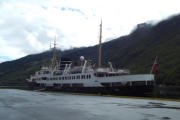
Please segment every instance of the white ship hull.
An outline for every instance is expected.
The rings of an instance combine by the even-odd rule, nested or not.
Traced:
[[[70,75],[54,76],[48,78],[48,76],[39,76],[40,78],[45,77],[49,80],[43,80],[41,79],[36,81],[37,84],[44,86],[54,86],[54,84],[56,84],[60,86],[67,85],[67,83],[69,87],[72,87],[74,83],[75,84],[82,84],[83,87],[105,87],[101,84],[106,83],[107,83],[111,86],[113,86],[113,83],[119,83],[119,86],[126,86],[128,83],[130,87],[131,86],[135,83],[140,82],[144,82],[144,85],[148,84],[154,80],[154,75],[152,74],[147,74],[129,75],[125,75],[109,77],[96,77],[92,74],[87,74],[80,75],[82,74],[75,74],[77,75],[72,75],[71,77],[75,76],[75,79],[68,79],[68,77],[70,77]],[[60,76],[62,79],[63,77],[66,78],[67,76],[67,79],[65,80],[59,80]],[[91,77],[89,78],[88,79],[86,76],[90,75]],[[76,79],[78,75],[79,76],[81,77],[78,79]],[[85,76],[85,78],[82,78],[83,75]],[[54,78],[54,80],[52,79],[49,78]]]
[[[153,91],[153,87],[154,75],[152,74],[146,74],[130,75],[110,76],[98,77],[93,74],[95,73],[80,73],[78,74],[59,75],[53,76],[55,75],[40,75],[36,76],[36,81],[34,82],[38,88],[44,88],[48,90],[56,90],[70,92],[75,92],[94,93],[111,94],[128,95],[134,95],[138,96],[138,95],[142,96]],[[41,79],[46,77],[46,80]]]

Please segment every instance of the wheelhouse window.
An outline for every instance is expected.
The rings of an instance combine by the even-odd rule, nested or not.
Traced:
[[[91,75],[89,75],[89,79],[91,79]]]
[[[91,78],[91,75],[86,75],[86,78],[89,79]]]
[[[47,78],[46,77],[42,77],[42,80],[47,80]]]
[[[81,79],[85,79],[85,75],[83,75],[82,74]]]
[[[75,77],[78,79],[80,79],[80,75],[79,75]]]
[[[44,71],[43,74],[49,74],[49,71]]]
[[[105,73],[99,73],[98,72],[97,77],[104,77],[105,75]]]

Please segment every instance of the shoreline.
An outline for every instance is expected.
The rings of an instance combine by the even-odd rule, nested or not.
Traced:
[[[153,97],[149,97],[133,96],[124,96],[116,95],[112,95],[106,94],[108,95],[103,94],[105,95],[100,94],[96,93],[98,94],[86,93],[80,93],[76,92],[78,93],[72,92],[67,92],[55,91],[37,90],[26,89],[12,88],[7,88],[3,87],[5,88],[0,87],[0,89],[4,89],[15,90],[21,90],[35,92],[40,92],[53,93],[62,94],[77,95],[81,95],[92,96],[107,97],[122,98],[137,99],[153,100],[169,101],[178,102],[180,102],[180,99],[178,98],[168,98],[158,97],[154,97],[152,96]]]
[[[108,97],[121,98],[125,98],[140,99],[155,100],[169,101],[180,102],[180,99],[178,98],[173,98],[175,99],[171,98],[167,98],[153,97],[146,97],[132,96],[127,96],[113,95],[104,95],[98,94],[84,93],[78,93],[68,92],[64,92],[56,91],[58,92],[54,91],[37,91],[40,92],[55,93],[67,94],[74,95],[80,95],[93,96],[97,96]]]

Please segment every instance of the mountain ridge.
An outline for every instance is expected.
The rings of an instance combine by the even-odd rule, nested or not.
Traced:
[[[159,74],[156,80],[157,84],[176,85],[180,85],[180,54],[177,53],[180,51],[180,15],[176,15],[169,18],[160,22],[155,25],[152,25],[148,23],[139,24],[135,30],[134,30],[128,35],[120,37],[102,44],[102,63],[105,67],[108,61],[111,61],[113,63],[113,67],[118,68],[129,68],[133,74],[144,73],[149,73],[152,67],[155,57],[158,56],[160,60],[158,66]],[[11,83],[26,83],[25,79],[35,72],[35,71],[40,69],[41,66],[45,64],[48,65],[52,57],[52,51],[49,51],[34,55],[29,55],[20,59],[3,63],[0,64],[0,84]],[[69,58],[73,61],[78,61],[80,56],[85,56],[85,58],[93,60],[93,64],[97,63],[97,55],[98,46],[97,45],[93,46],[73,49],[64,51],[60,51],[60,49],[57,53],[57,57],[60,58],[60,57]]]

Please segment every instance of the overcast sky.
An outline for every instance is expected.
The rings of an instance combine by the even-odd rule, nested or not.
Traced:
[[[131,31],[137,24],[150,21],[158,21],[180,12],[180,9],[178,0],[0,0],[0,62],[12,60],[25,56],[29,54],[38,53],[49,49],[50,45],[53,42],[55,34],[57,37],[57,46],[61,49],[66,49],[74,47],[86,46],[90,46],[94,45],[98,43],[99,29],[100,20],[102,17],[103,23],[103,41],[105,41],[125,35],[131,32]]]

